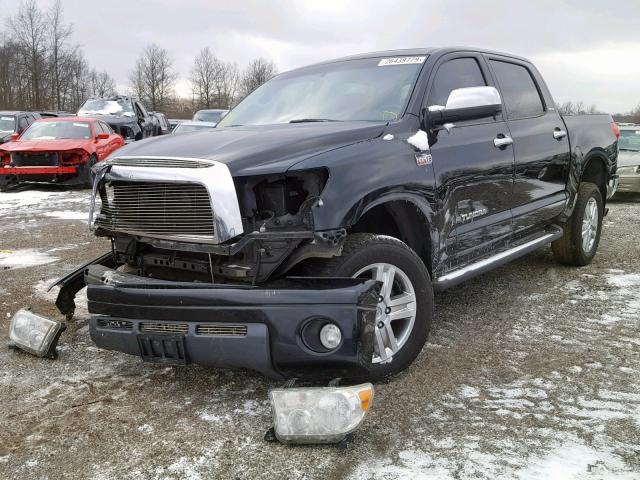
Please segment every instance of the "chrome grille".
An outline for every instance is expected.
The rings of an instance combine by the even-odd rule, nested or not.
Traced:
[[[241,325],[229,325],[214,324],[210,325],[196,325],[196,335],[215,336],[247,336],[247,326]]]
[[[208,192],[204,186],[190,183],[157,183],[135,182],[121,182],[117,183],[107,183],[101,193],[101,214],[96,217],[95,225],[106,229],[155,236],[187,236],[206,239],[213,239],[215,234],[213,213]]]
[[[146,322],[140,322],[140,330],[143,332],[156,333],[179,334],[186,334],[188,331],[188,324],[168,323]]]
[[[207,168],[212,166],[213,164],[205,160],[183,158],[185,159],[175,158],[168,159],[164,158],[136,157],[120,157],[108,161],[109,164],[121,166],[138,167],[180,168]]]

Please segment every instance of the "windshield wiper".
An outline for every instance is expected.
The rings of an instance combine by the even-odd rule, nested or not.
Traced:
[[[302,119],[298,119],[290,120],[289,123],[301,123],[320,122],[336,122],[340,120],[329,119],[319,118],[300,118]]]

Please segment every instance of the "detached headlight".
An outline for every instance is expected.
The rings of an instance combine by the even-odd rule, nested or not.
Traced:
[[[628,166],[624,167],[618,168],[617,173],[621,175],[631,175],[635,174],[640,173],[640,166]]]
[[[65,330],[66,326],[64,323],[49,319],[26,310],[21,309],[13,316],[10,326],[10,339],[14,346],[40,357],[55,357],[55,350],[60,334]]]
[[[274,420],[274,430],[276,438],[280,441],[286,443],[339,443],[349,434],[358,429],[364,419],[373,399],[374,390],[372,384],[368,383],[355,386],[342,387],[296,388],[271,390],[270,395]]]

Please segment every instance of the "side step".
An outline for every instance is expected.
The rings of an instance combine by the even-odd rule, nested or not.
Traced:
[[[460,269],[448,273],[435,279],[433,286],[434,290],[439,291],[447,289],[488,271],[505,264],[513,260],[529,253],[560,238],[563,234],[562,228],[554,225],[547,229],[545,233],[539,237],[508,249],[497,254],[474,263]]]

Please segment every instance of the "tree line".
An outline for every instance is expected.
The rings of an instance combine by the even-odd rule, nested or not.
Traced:
[[[6,19],[4,32],[0,34],[0,109],[13,110],[51,110],[75,112],[86,99],[109,96],[119,93],[135,95],[151,110],[161,110],[171,115],[188,116],[194,111],[203,108],[231,108],[249,93],[277,73],[276,65],[272,61],[262,58],[253,60],[242,72],[236,63],[224,61],[215,56],[209,47],[205,47],[195,56],[189,76],[191,98],[181,98],[176,95],[175,86],[179,77],[167,50],[154,43],[147,45],[141,53],[129,75],[128,91],[117,93],[116,80],[106,72],[91,67],[79,45],[73,41],[73,26],[65,21],[61,0],[55,0],[49,9],[40,8],[36,0],[22,0],[15,15]]]

